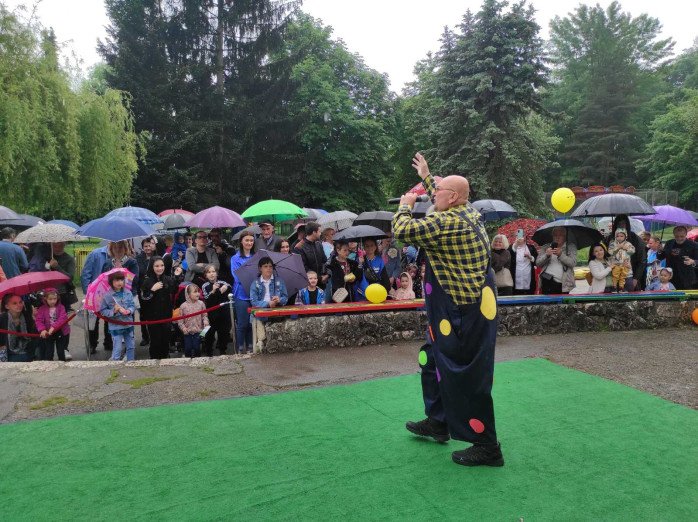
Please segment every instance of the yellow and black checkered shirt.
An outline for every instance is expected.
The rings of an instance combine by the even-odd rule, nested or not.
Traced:
[[[489,242],[483,243],[468,222],[461,216],[466,215],[474,225],[479,227],[483,238],[487,241],[487,234],[484,226],[481,222],[479,211],[467,204],[457,206],[421,219],[412,219],[412,211],[408,205],[401,205],[392,220],[393,237],[408,244],[425,248],[435,276],[446,293],[452,298],[456,305],[472,304],[478,301],[485,278],[489,247]],[[433,194],[435,186],[434,178],[430,175],[422,182],[429,196]]]

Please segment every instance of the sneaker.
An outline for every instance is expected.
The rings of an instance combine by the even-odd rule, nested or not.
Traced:
[[[406,429],[412,433],[420,436],[431,437],[438,442],[447,442],[450,438],[448,431],[447,424],[429,418],[427,418],[419,422],[408,421],[406,424]]]
[[[65,354],[65,362],[74,360],[68,349],[66,349],[64,350]]]
[[[477,466],[484,465],[496,467],[500,467],[504,465],[504,461],[500,443],[494,444],[476,444],[464,450],[452,452],[452,459],[455,463],[466,466]]]

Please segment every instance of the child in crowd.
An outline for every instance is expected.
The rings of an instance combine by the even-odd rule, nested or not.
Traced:
[[[662,268],[666,267],[666,260],[662,260],[658,259],[658,252],[662,250],[662,243],[660,237],[656,236],[651,236],[648,242],[647,259],[647,266],[646,287],[649,287],[653,283],[659,280],[659,274]]]
[[[252,283],[249,294],[252,306],[262,308],[273,308],[286,305],[288,297],[286,287],[282,279],[273,275],[274,266],[270,257],[263,257],[258,261],[259,277]]]
[[[176,321],[184,336],[184,353],[186,357],[199,357],[201,354],[201,332],[209,326],[208,314],[204,313]],[[200,290],[196,284],[192,283],[185,288],[186,299],[179,309],[179,317],[206,310],[203,302],[199,300]]]
[[[56,326],[64,323],[67,318],[67,314],[64,306],[60,303],[58,291],[54,288],[50,288],[44,291],[43,300],[43,305],[38,308],[35,319],[36,327],[41,336],[40,344],[41,360],[49,361],[53,360],[54,352],[54,347],[60,361],[66,361],[65,350],[68,346],[69,342],[70,327],[66,322],[60,329],[56,330]]]
[[[208,313],[208,317],[210,328],[205,336],[203,350],[206,355],[213,356],[213,343],[217,333],[217,347],[221,355],[225,355],[227,348],[227,344],[230,340],[230,333],[232,326],[230,315],[230,305],[221,307]],[[210,308],[225,303],[229,303],[229,296],[232,290],[230,286],[224,281],[218,279],[218,271],[214,265],[208,264],[204,270],[204,274],[207,280],[202,286],[201,293],[205,301],[206,308]]]
[[[348,244],[344,242],[334,242],[335,251],[326,265],[330,273],[332,289],[332,302],[355,302],[354,283],[362,276],[362,272],[359,268],[357,262],[350,258],[350,249]],[[345,291],[339,292],[340,289]]]
[[[659,274],[659,280],[652,283],[645,289],[648,291],[675,291],[676,289],[670,281],[673,275],[673,271],[672,268],[666,267],[667,268],[662,268]]]
[[[317,286],[318,282],[318,276],[316,272],[311,270],[306,273],[309,283],[309,285],[299,291],[295,303],[298,305],[306,305],[323,304],[325,301],[325,295],[323,290]]]
[[[603,244],[598,243],[591,246],[589,253],[588,266],[590,271],[591,279],[587,278],[590,285],[590,293],[607,293],[611,291],[612,283],[612,279],[611,274],[612,268],[608,262],[607,253]]]
[[[186,260],[185,262],[187,246],[185,242],[185,234],[177,232],[174,236],[174,244],[172,245],[171,252],[172,263],[173,267],[182,266],[182,268],[186,270]]]
[[[631,266],[631,256],[635,253],[635,249],[631,242],[627,241],[627,232],[625,228],[619,227],[616,231],[614,240],[610,242],[608,252],[611,257],[612,277],[612,284],[615,291],[625,292],[626,280],[633,276]]]
[[[134,320],[135,307],[133,295],[129,290],[125,289],[125,276],[123,272],[113,272],[108,277],[108,282],[111,288],[103,297],[100,313],[103,316],[119,321],[129,322]],[[127,362],[135,360],[134,337],[134,326],[108,323],[109,332],[112,338],[113,348],[112,355],[110,360],[117,361],[121,359],[122,341],[125,345]]]
[[[141,290],[141,308],[147,318],[152,321],[172,318],[173,310],[173,301],[178,289],[178,281],[165,274],[165,263],[162,257],[153,256],[150,261]],[[151,359],[162,359],[168,357],[172,330],[170,322],[147,325],[150,338],[149,353]],[[182,269],[177,267],[174,274],[177,278],[181,277]]]
[[[412,280],[412,288],[416,298],[418,299],[423,297],[422,287],[422,283],[420,278],[416,264],[411,263],[407,265],[407,272]]]
[[[391,289],[390,294],[393,299],[400,300],[404,300],[415,299],[415,294],[412,288],[412,277],[406,272],[401,273],[399,280],[400,282],[400,287],[397,289]]]

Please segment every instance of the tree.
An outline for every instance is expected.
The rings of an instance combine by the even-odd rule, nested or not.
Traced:
[[[132,118],[122,94],[114,91],[98,95],[71,91],[68,75],[59,67],[57,46],[53,33],[21,22],[0,4],[0,130],[0,188],[4,195],[4,203],[18,211],[36,213],[46,217],[59,216],[65,218],[92,218],[99,211],[111,208],[127,200],[135,170],[136,137],[132,130]],[[87,118],[90,107],[107,104],[110,109]],[[88,133],[82,129],[89,120],[91,125]],[[88,187],[99,187],[98,191]]]
[[[439,67],[435,80],[436,93],[442,104],[438,113],[439,122],[434,126],[437,141],[436,156],[437,170],[443,174],[466,173],[476,199],[491,197],[508,201],[524,212],[538,213],[542,207],[540,171],[547,166],[557,141],[545,132],[547,125],[541,125],[544,115],[541,90],[546,86],[546,69],[542,61],[542,42],[538,35],[539,27],[534,20],[534,11],[523,2],[514,3],[507,12],[508,2],[486,0],[476,16],[467,11],[457,33],[447,30],[442,37],[442,47],[438,57]]]
[[[668,112],[656,118],[651,126],[651,139],[646,147],[644,156],[638,163],[638,168],[648,172],[653,178],[653,185],[659,188],[679,191],[679,202],[686,208],[698,209],[698,178],[696,171],[698,164],[698,90],[686,92],[687,98],[682,103],[670,107]]]
[[[655,115],[648,104],[661,90],[659,77],[657,71],[674,46],[670,39],[657,40],[661,26],[658,20],[643,14],[633,19],[629,13],[622,13],[619,2],[612,2],[607,9],[580,5],[573,14],[565,18],[556,17],[551,23],[550,59],[553,65],[554,80],[548,109],[564,112],[566,117],[556,129],[565,142],[561,156],[562,179],[557,181],[579,184],[595,184],[636,183],[638,179],[633,165],[642,147],[647,127]]]

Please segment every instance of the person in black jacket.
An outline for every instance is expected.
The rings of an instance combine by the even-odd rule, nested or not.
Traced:
[[[230,334],[232,327],[230,309],[229,305],[207,312],[210,327],[204,338],[203,349],[203,353],[208,356],[213,356],[213,345],[214,339],[217,334],[217,339],[216,346],[221,355],[225,355],[227,350],[227,345],[230,340]],[[204,300],[207,309],[221,304],[230,302],[229,297],[232,291],[232,286],[228,283],[220,279],[218,271],[215,265],[207,265],[204,270],[204,275],[207,280],[202,286],[201,291],[201,295]]]
[[[141,307],[146,313],[141,315],[145,315],[150,320],[157,320],[171,318],[173,311],[173,301],[179,285],[172,277],[165,275],[165,262],[160,256],[153,256],[150,261],[146,277],[141,287]],[[172,323],[161,323],[148,326],[150,337],[149,353],[151,359],[161,359],[169,357],[169,351]],[[182,269],[178,266],[175,270],[176,277],[181,277]]]
[[[325,267],[327,260],[320,238],[320,226],[315,222],[310,222],[306,224],[306,233],[305,237],[299,244],[294,252],[301,255],[306,272],[313,271],[317,273],[319,280],[318,286],[324,290],[329,277]]]
[[[354,283],[360,280],[362,276],[362,272],[359,268],[357,262],[348,258],[349,252],[349,245],[345,242],[334,242],[335,251],[327,265],[332,281],[332,302],[352,302],[356,301],[354,290]],[[347,297],[339,301],[335,299],[336,292],[343,287],[347,292]]]
[[[687,239],[687,227],[683,226],[678,226],[673,229],[674,239],[667,241],[663,249],[657,254],[657,258],[661,260],[666,260],[666,266],[673,269],[673,277],[672,282],[677,290],[689,290],[698,288],[698,278],[696,272],[696,266],[698,262],[698,244],[691,240]]]
[[[611,233],[603,239],[603,244],[608,248],[611,241],[615,240],[615,233],[618,228],[625,228],[628,232],[627,240],[632,244],[635,249],[635,253],[631,257],[631,261],[633,288],[630,289],[626,287],[625,289],[629,291],[634,291],[641,290],[644,286],[646,275],[646,250],[644,242],[638,235],[631,231],[630,220],[627,215],[618,215],[614,220]]]
[[[230,270],[230,260],[236,254],[236,249],[229,244],[223,237],[223,230],[220,228],[212,228],[209,234],[210,243],[207,245],[215,250],[219,261],[219,278],[224,281],[229,285],[230,287],[233,281],[232,274]]]
[[[531,295],[535,294],[536,287],[535,268],[535,262],[538,255],[537,249],[531,244],[527,242],[527,238],[521,237],[516,240],[509,248],[511,259],[510,270],[514,284],[513,289],[513,295]],[[520,277],[521,281],[517,281],[517,269],[520,273],[520,268],[525,268],[527,264],[530,268],[530,278]]]

